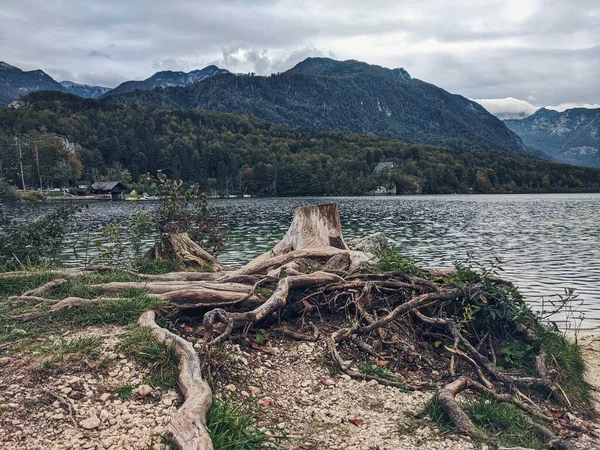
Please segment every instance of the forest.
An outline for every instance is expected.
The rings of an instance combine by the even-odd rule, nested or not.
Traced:
[[[21,187],[19,150],[22,156],[25,185],[29,188],[43,187],[70,187],[103,179],[118,179],[133,189],[146,189],[140,180],[143,174],[161,171],[170,177],[199,183],[205,191],[259,195],[360,195],[369,193],[381,186],[394,188],[401,194],[543,192],[587,192],[600,190],[600,170],[559,164],[514,153],[457,150],[421,144],[407,143],[370,134],[359,134],[336,131],[312,131],[275,124],[249,116],[209,111],[167,111],[112,104],[102,101],[85,99],[57,92],[35,92],[24,98],[27,106],[16,109],[0,108],[0,176],[15,186]],[[375,173],[374,169],[378,162],[392,162],[395,168]]]

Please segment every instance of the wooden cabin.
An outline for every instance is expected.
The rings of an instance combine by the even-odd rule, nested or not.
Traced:
[[[107,181],[103,182],[97,182],[91,185],[91,190],[94,195],[110,195],[113,200],[119,200],[123,199],[124,195],[125,187],[120,181]]]

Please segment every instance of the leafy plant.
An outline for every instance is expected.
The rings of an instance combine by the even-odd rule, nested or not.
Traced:
[[[134,216],[128,223],[128,228],[130,236],[129,242],[132,248],[134,257],[137,257],[141,251],[143,239],[153,231],[154,225],[151,215],[142,207],[135,212]]]
[[[161,198],[160,204],[155,214],[157,227],[160,233],[178,233],[185,232],[189,234],[192,239],[204,248],[216,253],[225,243],[226,233],[218,228],[222,220],[210,212],[208,208],[207,196],[201,192],[199,183],[193,183],[186,186],[181,179],[170,179],[163,172],[159,171],[155,177],[148,173],[142,176],[142,182],[150,184],[150,188],[154,190]]]
[[[385,249],[378,257],[379,257],[378,269],[382,271],[403,271],[420,277],[424,277],[424,272],[418,267],[413,259],[407,256],[403,255],[397,250],[393,248]]]
[[[98,259],[106,264],[116,266],[124,262],[125,246],[122,235],[122,228],[118,220],[115,219],[103,227],[101,231],[101,235],[104,239],[104,243],[101,239],[96,239],[95,245],[99,252]]]
[[[260,345],[262,345],[265,343],[266,337],[266,330],[264,329],[259,329],[255,337],[255,342]]]
[[[25,223],[13,221],[4,225],[0,231],[0,271],[22,270],[40,265],[45,263],[56,264],[64,246],[64,242],[68,234],[73,228],[73,217],[79,208],[68,206],[61,206],[50,212],[37,218],[32,223]]]

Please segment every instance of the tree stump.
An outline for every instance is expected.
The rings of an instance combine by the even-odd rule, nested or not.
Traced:
[[[343,239],[339,213],[338,204],[334,203],[300,207],[294,209],[294,216],[291,224],[286,234],[280,242],[269,252],[271,256],[276,256],[296,250],[311,248],[334,247],[343,250],[350,250]]]
[[[188,233],[174,233],[163,235],[160,242],[155,243],[154,247],[145,255],[150,259],[157,260],[170,260],[174,261],[183,269],[196,270],[208,272],[215,272],[223,270],[223,267],[217,259],[209,253],[203,249],[189,237]]]

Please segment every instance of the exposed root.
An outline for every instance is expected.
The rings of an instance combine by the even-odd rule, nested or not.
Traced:
[[[172,345],[179,361],[179,387],[185,399],[184,403],[176,413],[169,425],[169,431],[176,446],[181,450],[212,450],[213,448],[208,429],[206,427],[206,415],[212,403],[212,391],[207,382],[202,379],[200,360],[192,344],[179,336],[157,325],[155,321],[155,312],[148,311],[140,317],[138,322],[140,326],[150,328],[157,339],[162,342]]]
[[[21,295],[23,296],[27,296],[31,297],[40,296],[46,293],[51,290],[56,288],[68,282],[68,279],[64,278],[58,278],[53,280],[52,280],[39,287],[26,292]]]

